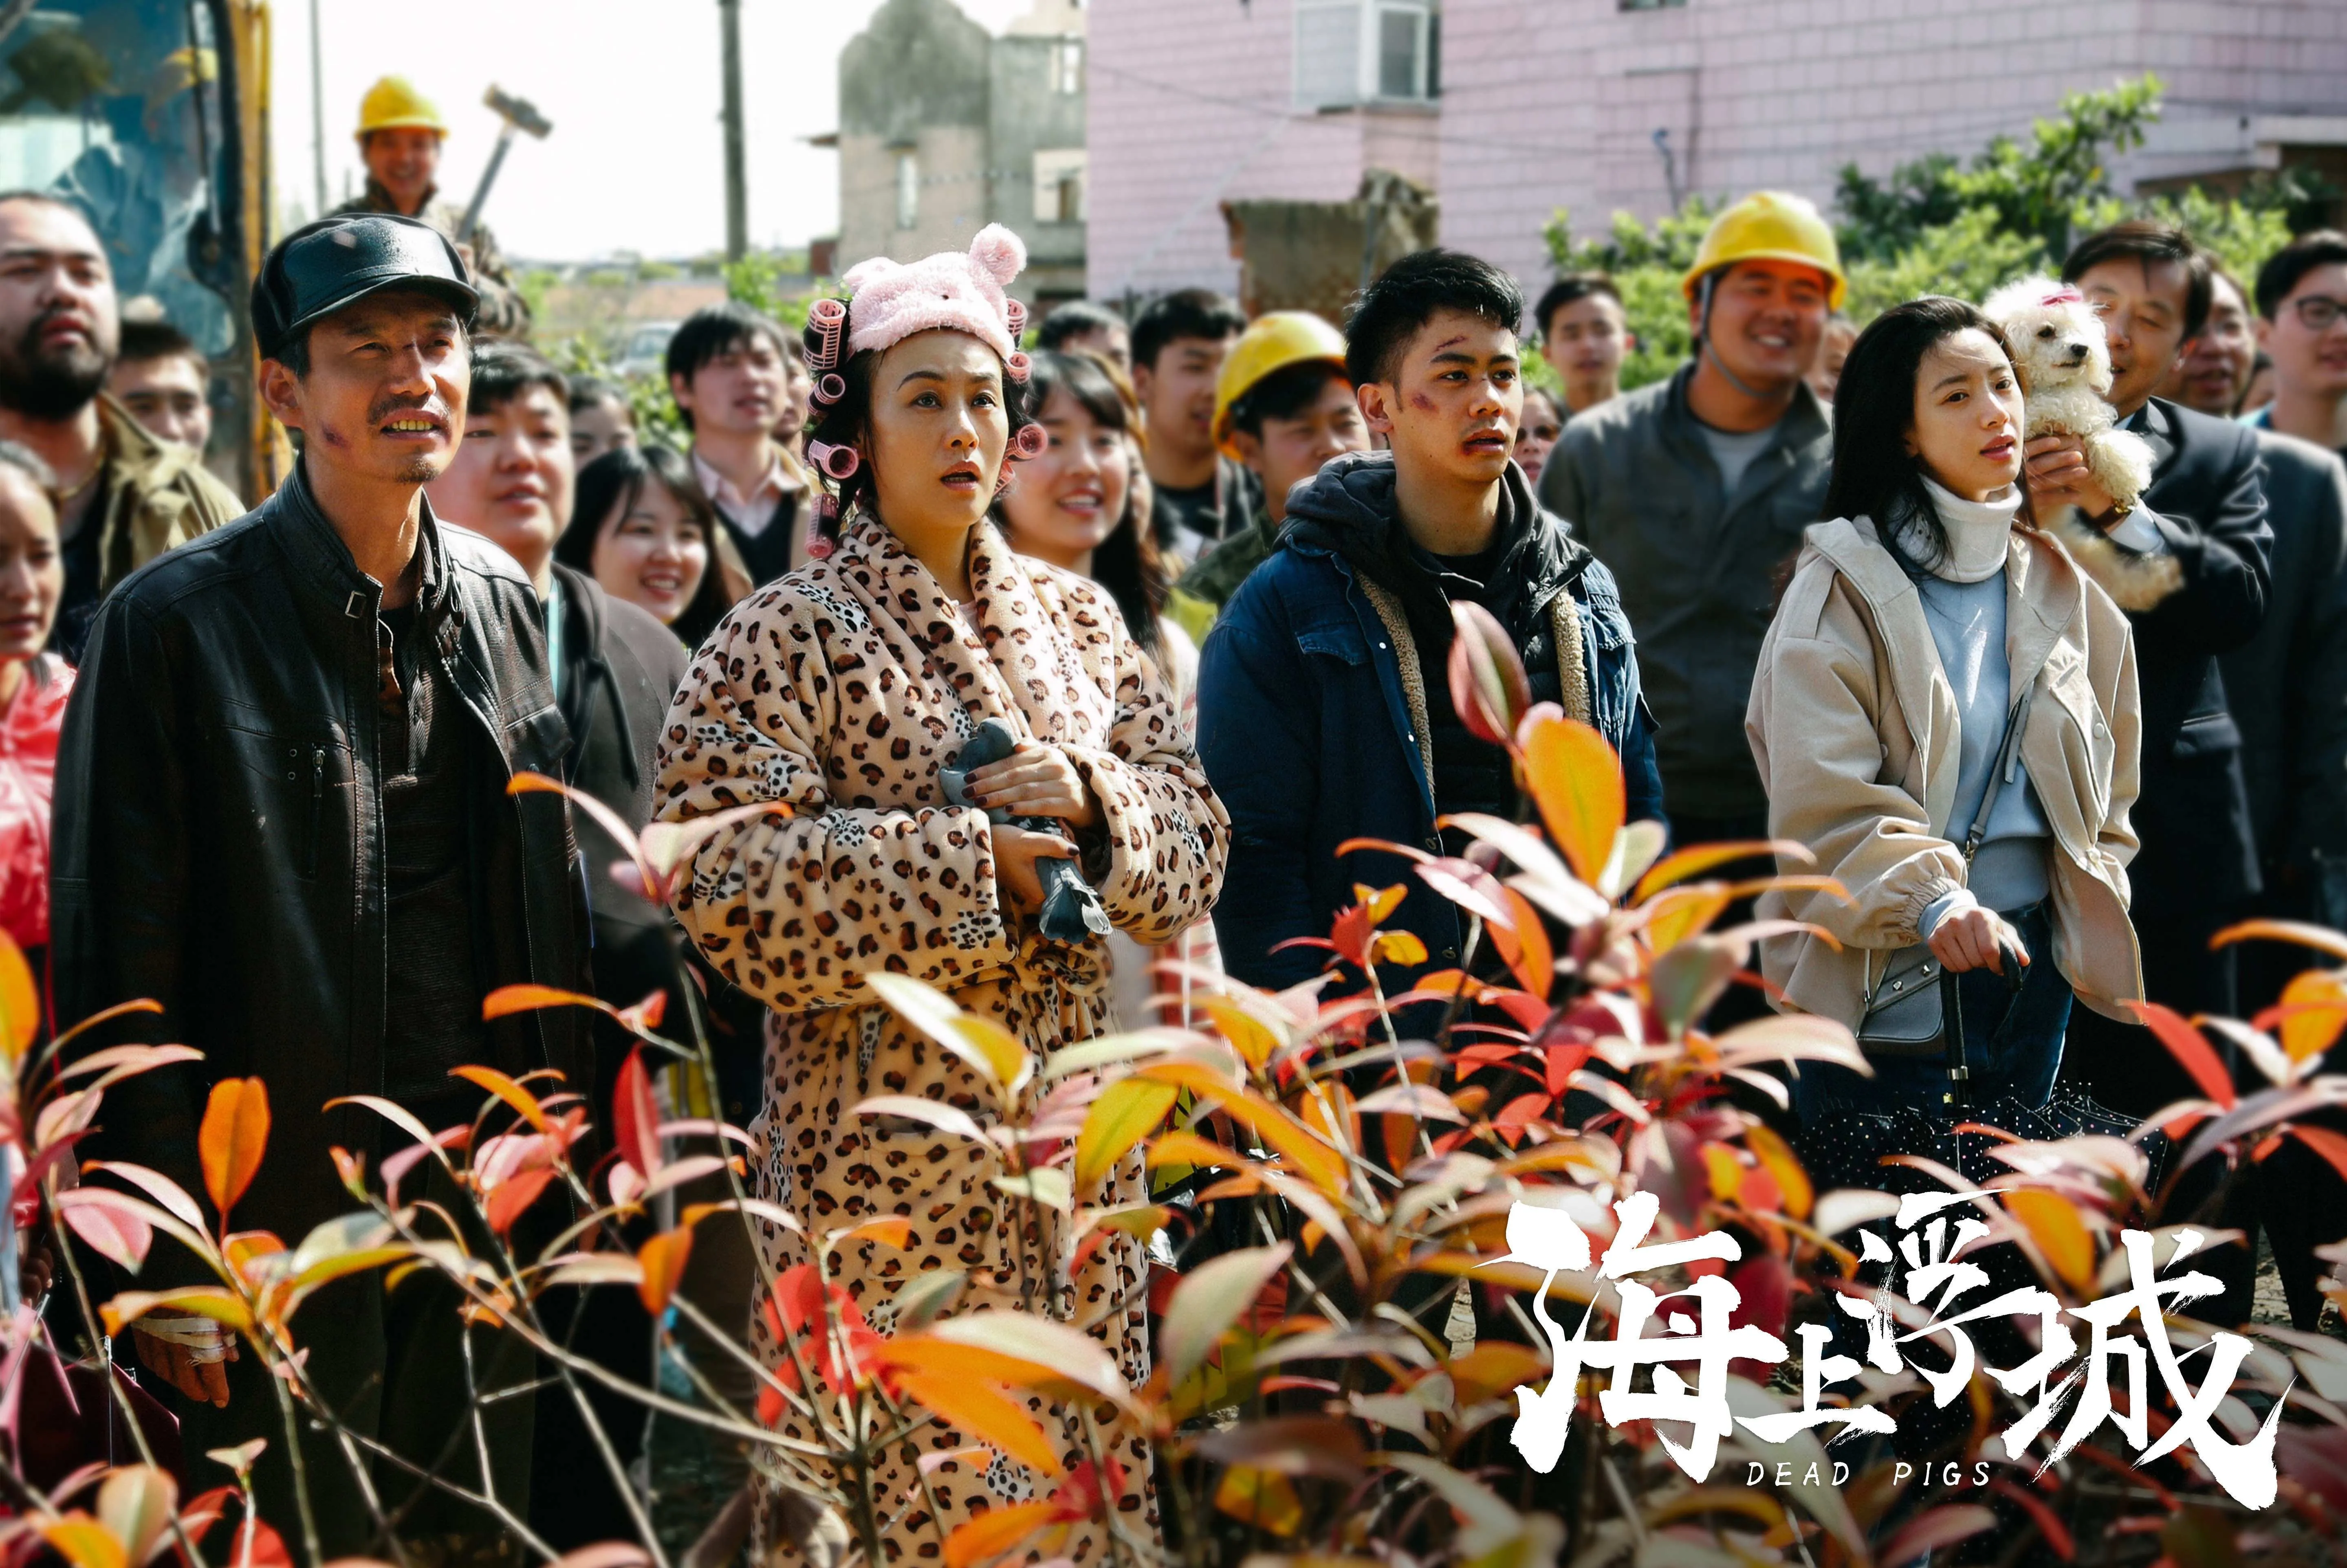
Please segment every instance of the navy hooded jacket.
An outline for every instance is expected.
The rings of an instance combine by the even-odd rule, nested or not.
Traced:
[[[1443,853],[1435,816],[1458,807],[1432,797],[1426,701],[1407,619],[1394,597],[1364,579],[1362,560],[1409,548],[1398,519],[1391,455],[1375,452],[1336,458],[1292,498],[1278,549],[1250,575],[1219,618],[1202,651],[1198,748],[1212,784],[1231,812],[1234,845],[1214,922],[1228,972],[1249,983],[1278,989],[1313,978],[1327,961],[1319,948],[1273,949],[1295,937],[1326,937],[1335,914],[1353,901],[1353,886],[1407,885],[1409,894],[1385,928],[1411,930],[1426,943],[1430,969],[1460,964],[1465,924],[1456,907],[1426,886],[1399,856],[1363,850],[1340,858],[1336,846],[1351,838],[1375,838]],[[1541,510],[1520,470],[1511,464],[1504,482],[1501,570],[1513,591],[1519,651],[1535,672],[1554,675],[1553,600],[1568,593],[1577,610],[1594,723],[1624,760],[1629,820],[1664,820],[1651,723],[1641,699],[1634,641],[1613,578],[1553,515]]]

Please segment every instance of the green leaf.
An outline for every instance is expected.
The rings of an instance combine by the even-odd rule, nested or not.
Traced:
[[[1212,1259],[1185,1276],[1174,1290],[1160,1332],[1159,1356],[1168,1369],[1168,1386],[1180,1383],[1201,1364],[1224,1334],[1254,1302],[1267,1282],[1287,1265],[1294,1245],[1283,1242],[1274,1246],[1244,1249]]]
[[[1078,1137],[1074,1157],[1073,1180],[1075,1191],[1089,1194],[1132,1149],[1156,1129],[1174,1107],[1180,1091],[1174,1084],[1128,1076],[1108,1085],[1092,1102]]]

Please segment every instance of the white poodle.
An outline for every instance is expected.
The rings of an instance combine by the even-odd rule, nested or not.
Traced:
[[[2113,379],[2104,323],[2075,287],[2043,276],[2024,279],[1995,291],[1982,307],[2006,339],[2025,399],[2024,437],[2060,433],[2078,440],[2090,474],[2122,511],[2135,506],[2152,478],[2153,453],[2140,437],[2116,427],[2114,411],[2106,400]],[[2064,507],[2057,517],[2040,519],[2124,609],[2148,609],[2181,582],[2176,563],[2166,556],[2141,557],[2120,549],[2085,521],[2075,507]]]

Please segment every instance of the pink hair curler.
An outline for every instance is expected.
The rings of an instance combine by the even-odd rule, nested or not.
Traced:
[[[806,448],[806,454],[832,480],[844,482],[856,472],[860,465],[860,456],[856,449],[849,446],[811,442]]]
[[[835,405],[844,399],[846,390],[843,377],[835,373],[825,373],[817,379],[812,394],[813,400],[826,406]]]
[[[808,309],[808,323],[816,335],[817,343],[808,355],[810,367],[821,374],[833,370],[838,362],[840,343],[846,326],[847,312],[845,302],[834,298],[816,300]]]
[[[1009,333],[1015,342],[1024,335],[1027,321],[1027,312],[1022,302],[1013,297],[1006,302],[1006,320]]]
[[[1012,437],[1007,456],[1013,460],[1030,460],[1040,455],[1048,446],[1049,434],[1040,424],[1030,424],[1022,426]]]
[[[1031,368],[1030,357],[1023,352],[1013,352],[1005,361],[1006,372],[1013,381],[1023,384],[1029,380]]]

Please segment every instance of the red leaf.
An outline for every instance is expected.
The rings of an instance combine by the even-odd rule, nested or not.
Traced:
[[[1991,1481],[1991,1489],[2013,1501],[2030,1515],[2048,1545],[2064,1563],[2075,1560],[2075,1543],[2070,1531],[2046,1504],[2008,1479],[2000,1477]]]
[[[2238,1098],[2229,1072],[2205,1037],[2182,1016],[2160,1004],[2137,1002],[2128,1004],[2191,1076],[2205,1095],[2228,1112],[2235,1107]]]
[[[2327,1128],[2293,1123],[2287,1131],[2304,1143],[2342,1176],[2347,1178],[2347,1137]]]
[[[658,1172],[661,1163],[657,1111],[642,1057],[642,1047],[631,1050],[616,1078],[613,1093],[613,1135],[620,1155],[647,1179]]]
[[[499,1184],[488,1196],[486,1214],[493,1230],[501,1235],[506,1235],[519,1217],[540,1194],[556,1174],[551,1166],[519,1172]]]
[[[1912,1519],[1879,1552],[1878,1562],[1903,1563],[1942,1547],[1963,1540],[1996,1526],[1996,1515],[1989,1509],[1974,1503],[1936,1507]]]

